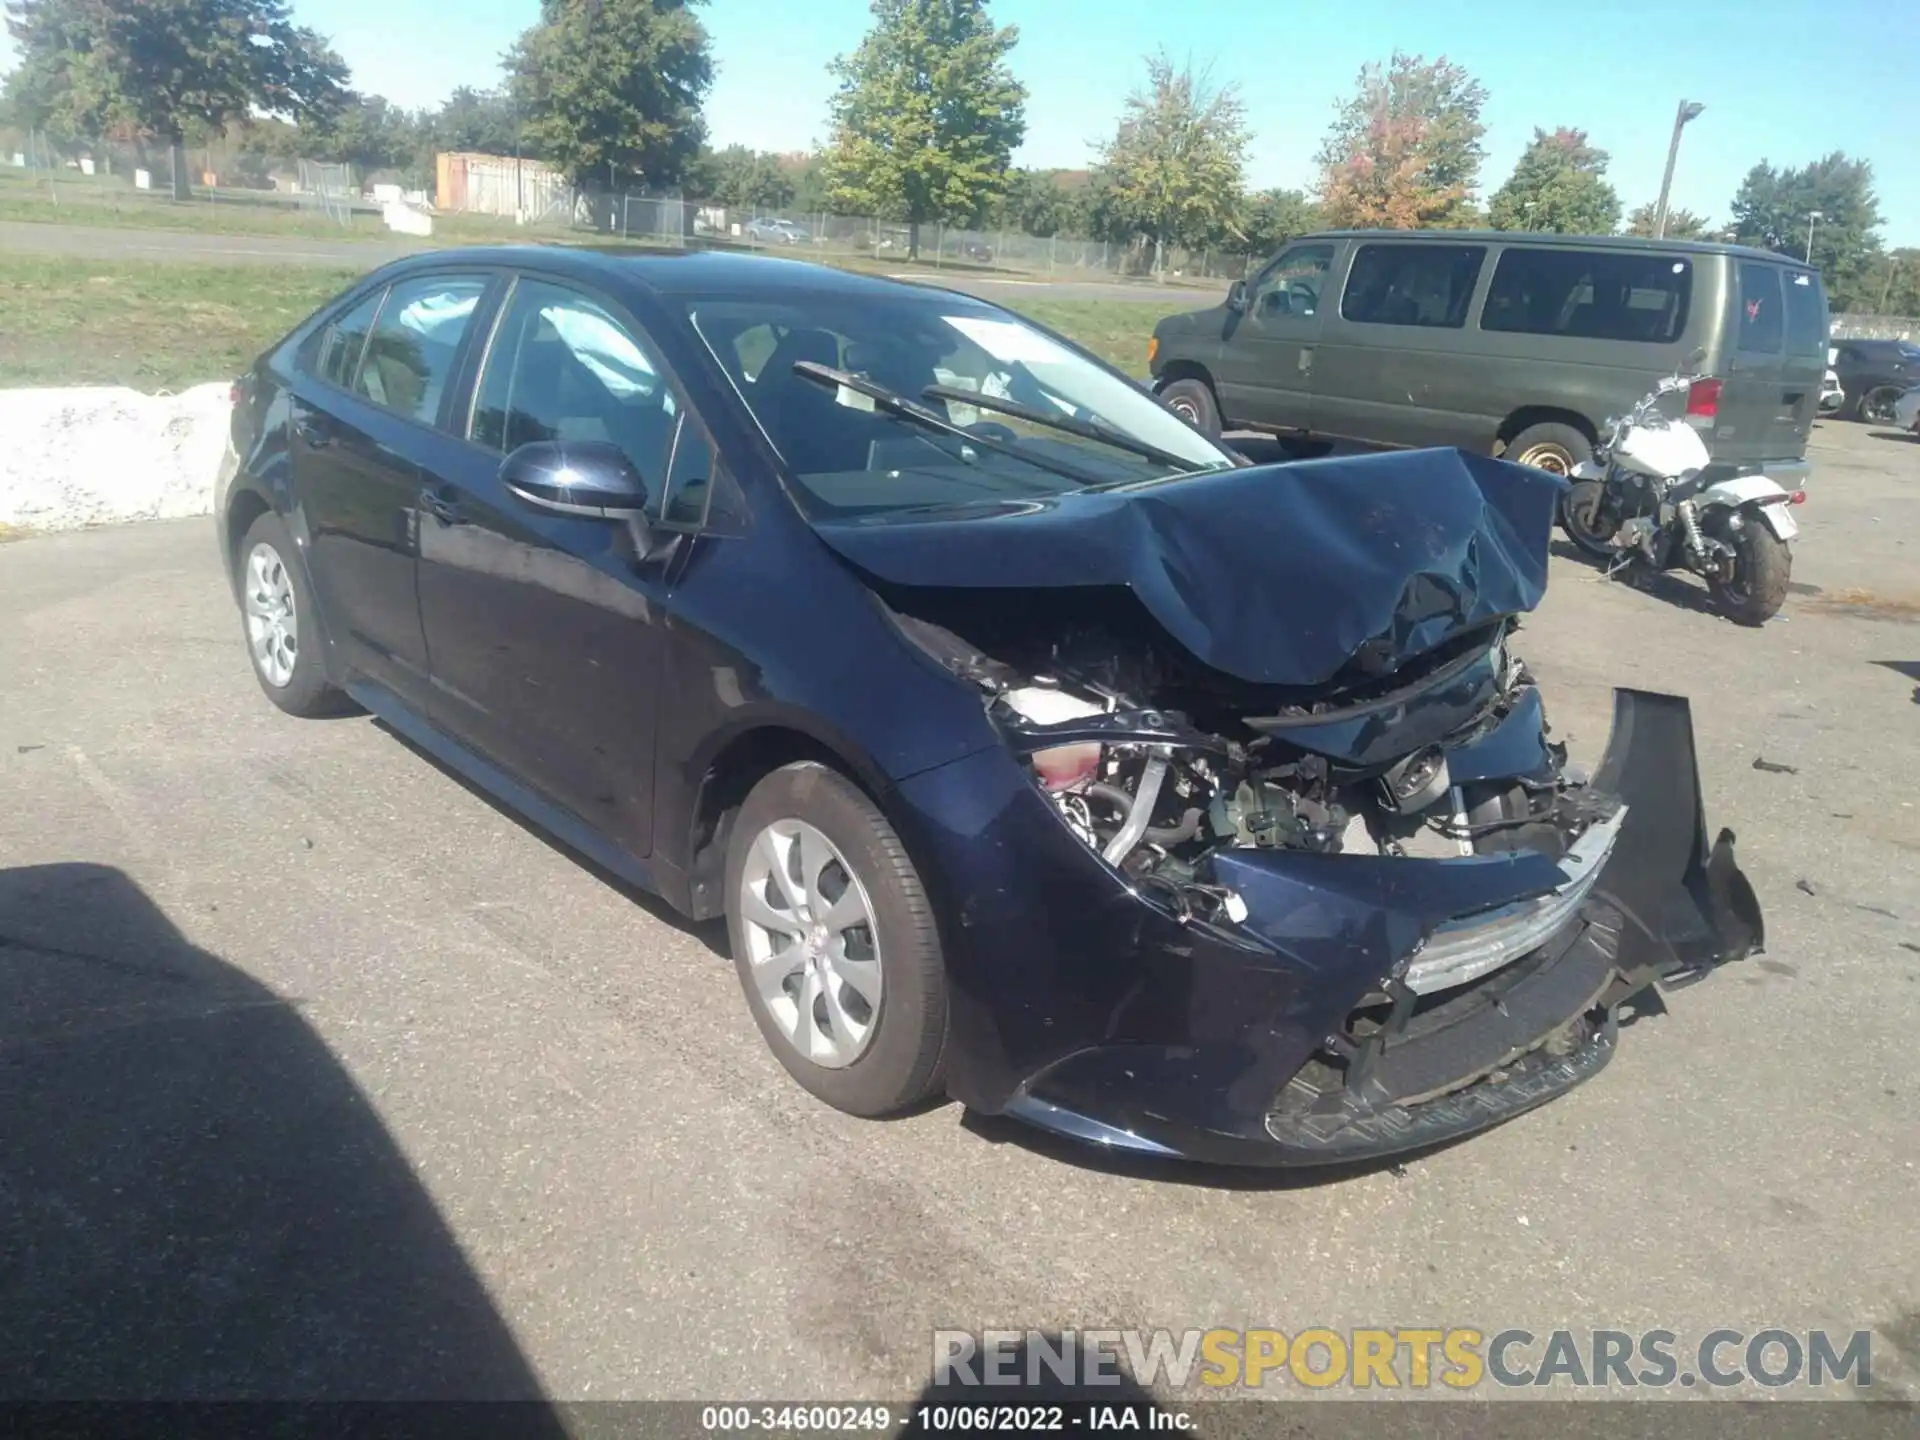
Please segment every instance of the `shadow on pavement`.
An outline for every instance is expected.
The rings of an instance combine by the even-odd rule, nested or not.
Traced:
[[[370,1103],[289,1000],[186,941],[134,882],[117,870],[87,863],[0,869],[0,1208],[0,1400],[437,1399],[540,1401],[541,1387],[477,1276]],[[514,1406],[518,1434],[563,1434],[546,1405]]]

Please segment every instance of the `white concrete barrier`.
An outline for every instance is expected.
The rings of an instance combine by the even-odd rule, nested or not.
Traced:
[[[229,384],[219,382],[196,386],[180,394],[153,396],[117,386],[0,390],[0,525],[31,530],[65,530],[118,521],[184,517],[209,513],[230,422]]]
[[[385,205],[383,213],[386,225],[392,232],[427,237],[431,237],[433,226],[432,216],[424,211],[417,210],[403,201],[394,201]]]

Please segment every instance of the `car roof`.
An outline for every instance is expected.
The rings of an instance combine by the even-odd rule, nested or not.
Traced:
[[[723,294],[729,298],[777,300],[785,296],[840,296],[850,300],[880,298],[998,311],[990,302],[956,291],[796,260],[704,249],[672,250],[554,245],[449,248],[416,254],[390,268],[396,274],[451,265],[499,265],[613,287],[630,286],[662,296]]]
[[[1766,260],[1804,270],[1811,267],[1782,253],[1721,241],[1702,241],[1615,235],[1581,235],[1493,230],[1417,230],[1343,229],[1315,231],[1295,238],[1301,240],[1354,238],[1372,241],[1432,241],[1522,244],[1531,247],[1632,250],[1727,255]]]

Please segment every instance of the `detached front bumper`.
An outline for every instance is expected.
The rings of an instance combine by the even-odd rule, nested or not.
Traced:
[[[1349,1163],[1432,1145],[1486,1128],[1542,1104],[1598,1072],[1613,1055],[1622,1007],[1652,1009],[1649,986],[1684,983],[1760,949],[1764,936],[1758,901],[1735,861],[1730,831],[1708,843],[1687,703],[1677,697],[1618,690],[1612,738],[1587,796],[1596,818],[1557,867],[1540,855],[1444,861],[1230,852],[1219,874],[1245,897],[1250,927],[1274,944],[1274,963],[1298,970],[1283,1003],[1203,1045],[1096,1041],[1029,1077],[1001,1108],[1031,1124],[1113,1148],[1221,1162],[1278,1165]],[[1199,991],[1211,978],[1240,1005],[1256,992],[1236,965],[1223,969],[1195,948],[1192,1005],[1201,1014],[1217,1011]]]

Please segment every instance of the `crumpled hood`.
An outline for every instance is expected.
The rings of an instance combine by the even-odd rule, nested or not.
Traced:
[[[1452,449],[1433,449],[1239,468],[1123,490],[1085,491],[941,511],[937,516],[814,521],[819,537],[853,565],[890,585],[956,589],[1126,587],[1170,635],[1206,665],[1252,683],[1291,686],[1322,685],[1353,665],[1376,675],[1433,648],[1463,629],[1535,607],[1546,587],[1549,534],[1563,482],[1536,470]]]

